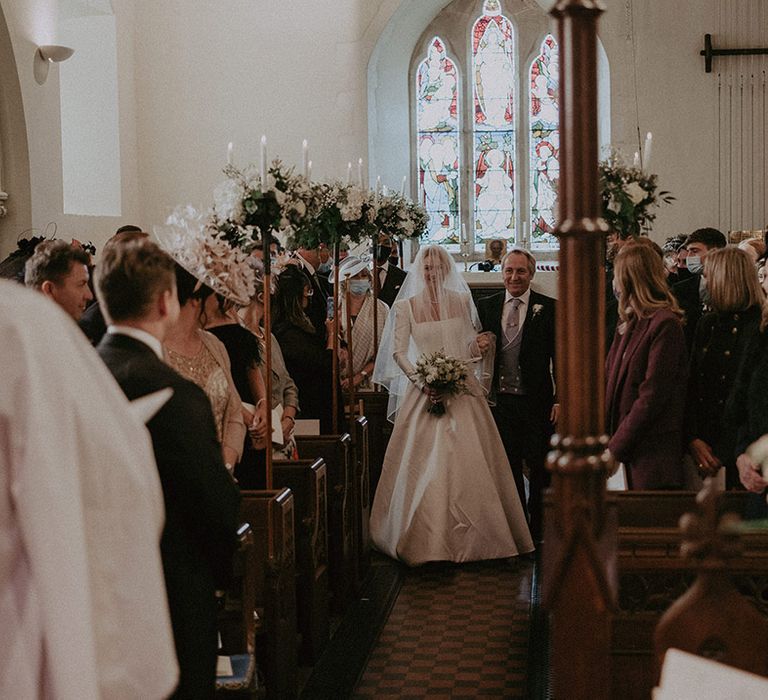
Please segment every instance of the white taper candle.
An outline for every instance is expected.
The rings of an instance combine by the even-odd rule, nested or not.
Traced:
[[[643,152],[643,169],[647,172],[649,167],[651,155],[652,145],[652,133],[647,131]]]
[[[267,192],[267,140],[266,135],[262,135],[261,139],[260,158],[260,172],[261,188],[262,192]]]

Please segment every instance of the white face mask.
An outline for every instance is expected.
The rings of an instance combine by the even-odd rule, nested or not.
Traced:
[[[693,274],[699,274],[703,269],[703,264],[702,260],[700,256],[688,256],[686,259],[686,265],[689,271]]]
[[[371,287],[371,283],[370,280],[350,280],[349,285],[349,291],[353,294],[357,296],[362,296],[363,294],[367,294]]]

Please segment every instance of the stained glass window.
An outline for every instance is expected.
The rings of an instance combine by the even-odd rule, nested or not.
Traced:
[[[559,79],[558,46],[554,37],[549,33],[542,42],[539,55],[533,61],[530,73],[530,157],[531,178],[530,196],[531,248],[557,248],[557,240],[553,234],[557,216],[557,188],[559,177],[559,113],[558,90]]]
[[[426,58],[419,64],[416,74],[419,196],[430,217],[427,242],[444,244],[456,250],[460,241],[460,188],[459,85],[456,63],[448,56],[445,44],[439,37],[434,37],[429,45]]]
[[[475,245],[484,249],[485,240],[491,238],[514,239],[515,229],[515,147],[515,40],[512,23],[502,14],[499,0],[485,0],[481,17],[475,22],[472,32],[472,65],[474,116],[473,122],[474,226]]]
[[[428,44],[421,44],[414,55],[416,100],[414,165],[418,169],[419,197],[431,217],[425,242],[439,243],[476,261],[488,250],[488,240],[499,238],[537,250],[555,251],[560,245],[555,233],[558,214],[560,140],[559,127],[559,46],[553,34],[541,32],[545,22],[530,20],[528,13],[537,11],[524,3],[484,0],[463,27],[456,27],[456,13],[445,11],[429,23]],[[599,72],[607,77],[608,67],[604,51],[598,49]],[[449,52],[445,41],[466,42],[461,53]],[[609,89],[601,77],[599,101],[609,100]],[[601,124],[601,133],[609,134],[609,125]],[[610,110],[600,109],[601,121]],[[468,77],[465,85],[459,79],[460,73]],[[466,250],[459,245],[466,240]]]

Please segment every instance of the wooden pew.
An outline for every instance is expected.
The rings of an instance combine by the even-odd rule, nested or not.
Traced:
[[[384,458],[392,432],[393,424],[387,419],[387,410],[389,395],[386,391],[375,392],[371,390],[356,392],[357,398],[361,401],[362,405],[361,415],[365,416],[369,422],[370,458],[369,470],[370,474],[370,494],[371,500],[375,493],[381,473]]]
[[[273,467],[273,482],[276,487],[289,487],[294,495],[295,505],[297,624],[301,634],[300,661],[312,664],[317,660],[328,641],[330,632],[328,578],[327,495],[327,469],[323,458],[313,460],[275,461]]]
[[[366,416],[360,416],[355,421],[353,438],[355,473],[353,489],[354,499],[353,514],[355,526],[354,546],[355,550],[355,572],[354,583],[356,592],[360,591],[370,566],[370,544],[369,525],[371,500],[370,483],[370,453],[369,424]]]
[[[695,577],[695,568],[680,557],[679,550],[682,539],[678,526],[679,519],[685,512],[696,512],[694,492],[626,492],[612,496],[618,508],[619,528],[618,566],[619,578],[619,594],[618,609],[613,621],[611,662],[612,696],[628,700],[648,698],[654,683],[654,630],[660,618],[673,602],[688,589]],[[729,572],[738,589],[764,616],[768,617],[768,532],[753,530],[742,534],[743,554],[729,562]],[[720,511],[742,513],[748,495],[743,492],[726,492],[721,499]]]
[[[328,479],[328,548],[329,578],[331,594],[331,605],[334,613],[341,615],[351,601],[354,571],[354,496],[353,483],[355,475],[351,437],[347,432],[342,435],[296,436],[299,455],[305,458],[322,458],[326,463]]]
[[[228,658],[232,668],[232,675],[216,678],[216,697],[251,697],[257,686],[257,659],[255,649],[255,590],[258,573],[256,569],[253,554],[254,536],[250,523],[244,523],[238,530],[238,546],[233,557],[233,582],[229,589],[224,593],[218,617],[219,634],[222,644],[219,655]]]
[[[296,698],[298,682],[294,517],[294,498],[289,488],[269,491],[243,491],[240,510],[241,519],[250,523],[254,533],[253,564],[257,573],[254,585],[255,606],[258,617],[255,642],[259,666],[263,673],[267,698]]]

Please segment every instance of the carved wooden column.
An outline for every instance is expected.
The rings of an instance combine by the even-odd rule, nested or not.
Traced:
[[[598,17],[604,9],[598,0],[559,0],[550,13],[556,18],[560,57],[560,146],[559,214],[560,262],[557,328],[557,389],[562,411],[547,466],[553,473],[551,506],[545,516],[543,594],[550,616],[554,697],[573,699],[609,699],[611,620],[616,588],[616,511],[607,507],[604,477],[609,466],[604,423],[605,345],[604,238],[608,228],[600,217],[598,171],[596,42]]]

